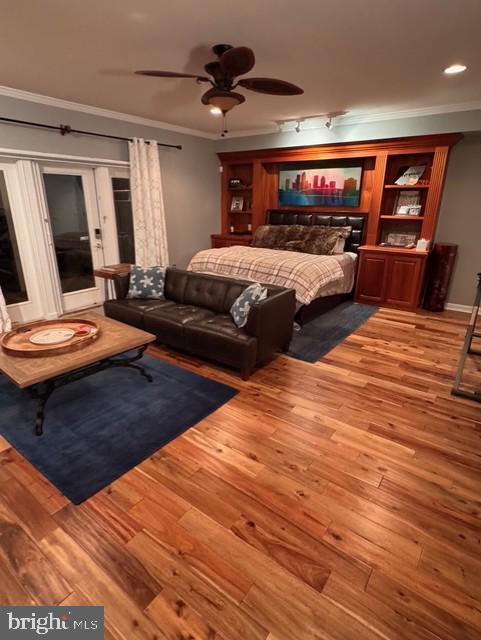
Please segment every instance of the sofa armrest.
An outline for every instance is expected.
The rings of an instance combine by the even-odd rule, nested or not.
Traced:
[[[130,279],[130,274],[125,275],[114,275],[113,280],[116,297],[117,299],[121,299],[126,298],[129,289]]]
[[[295,291],[291,289],[284,289],[270,295],[265,299],[253,305],[250,310],[245,330],[248,334],[257,338],[258,344],[258,350],[257,363],[263,362],[272,356],[274,352],[287,350],[292,335],[296,305]]]

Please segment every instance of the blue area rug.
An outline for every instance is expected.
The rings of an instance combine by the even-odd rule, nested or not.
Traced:
[[[0,434],[70,500],[75,504],[83,502],[207,416],[229,400],[238,392],[234,389],[145,355],[140,362],[154,378],[151,384],[135,370],[124,368],[114,368],[66,385],[55,391],[47,404],[43,436],[37,437],[33,432],[36,404],[27,391],[18,389],[4,377],[0,377]]]
[[[317,361],[361,326],[377,311],[379,307],[354,303],[348,301],[341,304],[303,326],[300,331],[294,332],[287,355],[308,362],[313,363]]]

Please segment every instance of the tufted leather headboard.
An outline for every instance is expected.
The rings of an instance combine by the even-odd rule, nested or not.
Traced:
[[[272,209],[267,211],[266,220],[266,224],[273,225],[297,225],[346,226],[352,226],[352,232],[345,244],[345,251],[350,251],[357,252],[359,247],[363,242],[364,227],[367,215],[330,215],[314,213],[309,213],[283,209],[281,210]]]

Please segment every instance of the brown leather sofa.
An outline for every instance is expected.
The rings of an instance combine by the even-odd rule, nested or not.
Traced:
[[[117,276],[114,280],[117,299],[105,301],[104,308],[107,316],[156,334],[159,342],[192,354],[209,359],[240,370],[243,378],[247,379],[254,368],[268,361],[278,352],[287,350],[292,334],[295,310],[295,290],[267,285],[268,297],[251,308],[246,326],[238,329],[232,320],[229,310],[235,300],[251,282],[171,268],[167,268],[163,299],[128,299],[129,276]]]

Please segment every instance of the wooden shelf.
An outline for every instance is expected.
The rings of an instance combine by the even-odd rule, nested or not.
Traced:
[[[236,210],[234,211],[230,211],[231,214],[247,214],[251,215],[252,214],[252,210],[244,210],[242,211]]]
[[[389,184],[385,184],[387,185],[384,185],[384,189],[414,189],[412,190],[419,189],[429,189],[429,184],[404,185]]]
[[[382,215],[379,217],[383,220],[396,220],[400,221],[415,220],[423,220],[424,216],[404,215]]]
[[[251,186],[247,186],[243,187],[229,187],[229,191],[233,192],[244,191],[251,191],[253,187]]]

